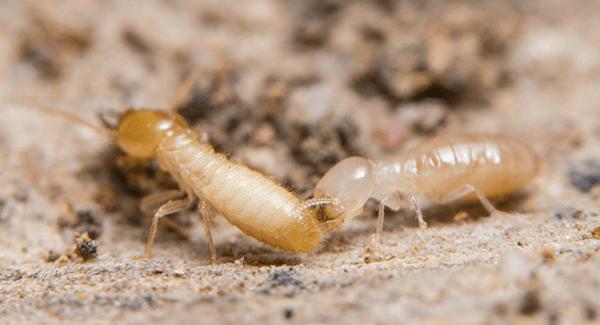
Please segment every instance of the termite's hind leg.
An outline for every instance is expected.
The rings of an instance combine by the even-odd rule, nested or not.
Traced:
[[[166,215],[187,209],[193,205],[195,198],[192,196],[188,195],[184,198],[180,199],[168,199],[169,197],[174,198],[186,192],[176,191],[166,191],[168,192],[161,193],[144,198],[141,205],[143,211],[144,210],[149,209],[151,205],[156,205],[155,201],[165,200],[169,201],[160,206],[155,212],[153,218],[148,242],[146,246],[145,253],[146,258],[150,258],[157,231],[158,219]]]
[[[205,228],[206,235],[211,255],[211,261],[213,265],[216,265],[216,250],[214,246],[210,229],[210,223],[214,217],[214,212],[211,207],[206,204],[203,200],[199,204],[199,208],[201,213],[203,217]]]
[[[497,212],[495,208],[487,198],[483,194],[480,190],[475,187],[471,185],[466,185],[448,194],[441,199],[438,203],[442,204],[446,204],[460,199],[472,193],[475,193],[480,202],[481,202],[488,212],[491,215]]]

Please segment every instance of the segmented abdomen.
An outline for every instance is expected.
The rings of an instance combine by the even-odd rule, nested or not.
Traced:
[[[517,139],[499,135],[455,135],[451,136],[437,136],[421,144],[416,148],[399,157],[396,161],[387,159],[379,165],[396,165],[399,172],[396,177],[411,178],[411,185],[408,191],[417,194],[427,194],[432,200],[437,200],[449,193],[465,185],[472,185],[478,188],[485,196],[492,197],[508,193],[525,185],[536,175],[539,168],[539,158],[530,147]]]
[[[162,168],[173,174],[183,188],[191,188],[200,199],[207,201],[224,217],[232,224],[242,230],[245,234],[274,247],[289,251],[306,252],[313,250],[320,243],[321,233],[316,219],[305,209],[296,209],[301,203],[297,197],[262,174],[245,166],[236,164],[230,161],[223,155],[215,152],[210,145],[194,141],[181,141],[182,147],[170,143],[161,146],[156,155]]]

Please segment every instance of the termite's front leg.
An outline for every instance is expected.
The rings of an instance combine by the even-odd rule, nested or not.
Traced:
[[[384,217],[385,204],[387,200],[387,198],[385,198],[380,201],[378,215],[376,230],[372,237],[371,246],[376,245],[379,241],[382,231],[383,227]]]
[[[166,215],[190,208],[194,204],[195,200],[194,196],[188,194],[187,196],[181,199],[173,199],[186,193],[182,191],[169,191],[149,196],[143,199],[141,203],[141,209],[144,211],[148,211],[153,210],[152,207],[157,205],[161,202],[168,201],[161,205],[154,213],[148,242],[146,246],[145,253],[146,258],[150,258],[157,231],[158,219]]]
[[[380,238],[383,228],[385,213],[385,207],[387,206],[396,211],[400,209],[401,205],[401,199],[397,192],[393,192],[384,197],[380,200],[376,230],[372,237],[371,243],[367,246],[366,250],[365,261],[368,263],[372,261],[377,261],[382,259],[379,247],[380,245]]]

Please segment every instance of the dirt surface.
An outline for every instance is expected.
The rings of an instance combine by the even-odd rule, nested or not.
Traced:
[[[171,323],[358,324],[593,324],[600,320],[600,185],[600,19],[600,2],[580,1],[295,1],[22,1],[0,0],[0,320],[2,324],[44,323],[129,324]],[[502,212],[489,216],[477,203],[433,206],[420,197],[429,226],[425,233],[418,228],[413,211],[386,211],[380,261],[367,263],[365,250],[376,227],[376,203],[368,202],[364,214],[344,224],[311,254],[294,254],[275,250],[246,236],[217,215],[212,227],[219,263],[213,266],[198,211],[179,213],[160,226],[151,261],[142,258],[151,220],[138,210],[142,197],[178,186],[150,162],[131,162],[95,131],[54,115],[43,114],[37,108],[48,107],[71,113],[99,127],[101,111],[108,123],[129,107],[169,108],[186,77],[198,66],[206,70],[178,109],[196,131],[206,133],[215,149],[270,176],[299,195],[309,194],[322,175],[340,160],[354,154],[378,160],[401,153],[433,135],[457,133],[509,134],[529,142],[544,164],[537,178],[522,190],[494,201]]]

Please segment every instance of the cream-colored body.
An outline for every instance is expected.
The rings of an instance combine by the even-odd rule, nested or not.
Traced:
[[[154,215],[145,256],[150,256],[155,238],[158,221],[163,216],[189,208],[198,201],[200,210],[203,216],[213,264],[216,263],[216,250],[213,244],[209,224],[215,210],[247,235],[273,247],[292,252],[310,252],[320,244],[323,230],[330,228],[330,223],[319,221],[313,207],[333,203],[332,199],[314,199],[302,201],[290,192],[262,174],[247,167],[231,162],[222,154],[216,153],[210,145],[201,139],[200,135],[190,128],[182,116],[173,111],[134,109],[128,110],[122,117],[114,130],[106,130],[98,129],[72,115],[51,109],[43,111],[62,116],[102,133],[112,140],[127,154],[136,159],[156,158],[160,167],[171,174],[180,186],[180,191],[168,191],[144,198],[141,204],[143,211],[154,210]]]
[[[73,115],[49,108],[39,109],[44,112],[60,116],[90,128],[105,136],[116,144],[128,155],[135,159],[145,159],[156,158],[161,168],[170,173],[179,184],[181,191],[167,191],[144,198],[141,203],[142,210],[147,211],[153,210],[154,214],[145,256],[150,257],[157,230],[158,220],[163,216],[190,208],[195,203],[199,201],[199,209],[204,217],[207,239],[210,247],[212,263],[216,264],[216,252],[210,231],[210,222],[216,210],[232,224],[248,235],[273,247],[294,252],[308,252],[316,248],[321,240],[323,230],[330,226],[324,222],[319,222],[313,207],[333,203],[332,199],[314,199],[301,201],[290,192],[262,174],[247,167],[231,162],[223,155],[214,152],[213,148],[194,131],[190,128],[184,118],[175,111],[179,104],[202,72],[202,68],[198,68],[186,79],[169,110],[130,109],[123,114],[114,129],[99,129]]]
[[[293,252],[307,252],[313,250],[321,242],[321,232],[316,219],[309,209],[300,209],[302,202],[290,192],[262,174],[247,167],[229,161],[223,154],[215,153],[210,145],[199,141],[199,135],[189,128],[176,128],[163,138],[156,152],[156,156],[161,168],[171,173],[178,182],[182,189],[208,203],[232,224],[242,230],[245,234],[274,247]]]
[[[444,197],[459,188],[468,185],[472,185],[478,189],[487,197],[494,197],[509,193],[526,185],[537,173],[539,166],[538,157],[530,147],[517,139],[499,135],[455,135],[451,136],[438,136],[422,143],[416,148],[401,156],[375,162],[378,172],[378,183],[380,187],[405,193],[424,194],[434,202],[438,202]]]
[[[454,135],[434,137],[402,155],[378,161],[374,161],[359,157],[349,157],[336,165],[316,184],[315,197],[326,197],[338,200],[336,204],[327,207],[327,219],[345,221],[361,213],[363,205],[371,197],[394,210],[399,210],[402,197],[410,196],[417,207],[414,195],[424,194],[434,202],[444,203],[474,192],[490,212],[495,210],[485,197],[494,197],[509,193],[529,183],[539,170],[539,158],[530,147],[517,139],[499,135]],[[416,208],[423,228],[425,224],[418,208]]]
[[[156,158],[161,168],[171,174],[180,186],[182,192],[170,191],[145,198],[142,202],[142,207],[159,206],[155,211],[145,256],[150,256],[156,233],[158,220],[163,216],[189,208],[199,199],[199,207],[203,216],[213,264],[216,263],[216,253],[210,232],[209,223],[214,209],[246,234],[273,247],[294,252],[308,252],[319,246],[323,231],[360,214],[366,201],[373,197],[381,202],[377,232],[373,242],[381,232],[384,205],[396,210],[400,208],[401,194],[412,197],[422,228],[426,226],[413,194],[425,194],[434,201],[442,203],[474,193],[490,212],[496,211],[485,197],[505,194],[525,185],[534,177],[539,168],[539,158],[528,146],[513,138],[493,135],[435,137],[404,155],[375,162],[361,157],[346,158],[328,171],[316,186],[314,199],[301,201],[287,190],[258,172],[230,161],[223,155],[214,152],[213,148],[200,137],[175,110],[203,70],[199,67],[188,77],[169,110],[129,110],[122,117],[114,130],[99,129],[70,114],[51,109],[41,109],[41,111],[61,116],[97,131],[116,143],[122,150],[132,157],[141,159]],[[312,207],[325,205],[325,218],[319,218]]]

